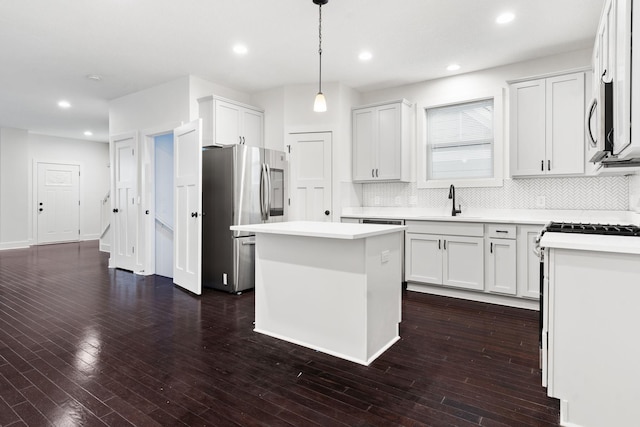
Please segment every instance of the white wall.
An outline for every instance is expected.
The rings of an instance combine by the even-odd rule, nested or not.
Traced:
[[[29,162],[28,166],[29,188],[29,218],[30,230],[29,239],[33,244],[36,240],[36,225],[33,220],[35,211],[37,192],[37,180],[34,176],[34,170],[38,171],[35,162],[71,164],[80,164],[80,240],[87,240],[98,239],[102,231],[100,218],[102,201],[109,189],[109,147],[106,143],[83,140],[71,139],[35,134],[29,134]]]
[[[465,207],[520,209],[540,208],[536,202],[539,196],[545,197],[545,209],[563,209],[624,210],[629,209],[629,179],[625,177],[576,177],[568,178],[505,179],[503,187],[493,188],[457,188],[458,201]],[[381,90],[362,93],[364,104],[403,98],[422,105],[434,105],[484,96],[488,93],[508,93],[508,81],[563,71],[590,67],[591,49],[585,49],[564,54],[552,56],[475,72]],[[362,185],[362,206],[443,207],[448,204],[447,191],[442,189],[418,189],[415,183],[377,183]],[[503,177],[509,178],[508,97],[504,95],[503,132],[504,137],[503,162]],[[416,117],[418,127],[421,117]]]
[[[251,97],[250,104],[261,108],[265,110],[264,129],[264,148],[279,150],[281,151],[285,149],[285,121],[284,117],[285,111],[285,87],[279,87],[273,89],[253,94]]]
[[[28,134],[26,130],[6,128],[0,128],[0,249],[24,247],[28,246],[29,232],[29,217],[28,213],[29,201],[29,178],[28,173],[29,167]]]

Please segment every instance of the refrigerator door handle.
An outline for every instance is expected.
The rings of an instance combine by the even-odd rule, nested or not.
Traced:
[[[267,181],[267,193],[265,211],[266,220],[270,220],[271,204],[271,196],[272,190],[271,175],[270,168],[268,164],[265,164],[266,175]]]
[[[265,200],[266,184],[267,183],[266,178],[266,165],[263,163],[261,166],[260,189],[260,208],[261,220],[266,220],[267,216]]]

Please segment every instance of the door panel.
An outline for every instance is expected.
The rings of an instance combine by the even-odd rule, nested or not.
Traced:
[[[443,236],[445,240],[443,246],[444,250],[443,259],[443,284],[450,286],[468,289],[484,290],[484,254],[483,238],[475,237]]]
[[[136,265],[135,256],[137,237],[137,133],[129,133],[112,138],[113,155],[114,193],[112,200],[113,208],[112,219],[114,242],[113,240],[112,256],[115,267],[133,271]]]
[[[394,105],[378,109],[378,127],[377,131],[378,137],[378,169],[375,176],[384,179],[400,179],[401,161],[401,148],[400,150],[402,125],[401,120],[401,105]]]
[[[331,221],[332,201],[331,179],[332,175],[331,162],[332,137],[330,133],[304,133],[302,134],[290,134],[289,139],[291,150],[290,164],[291,168],[291,199],[290,220],[321,221]]]
[[[37,189],[37,240],[38,244],[58,242],[77,241],[79,237],[79,165],[37,163],[38,178]]]
[[[173,278],[175,284],[198,295],[202,293],[201,272],[202,246],[202,161],[201,138],[201,122],[198,120],[174,129],[174,257]]]
[[[442,271],[442,237],[435,235],[406,233],[405,268],[406,279],[411,281],[435,284],[442,284]]]

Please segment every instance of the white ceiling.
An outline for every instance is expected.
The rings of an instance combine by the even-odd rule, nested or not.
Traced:
[[[309,0],[0,0],[0,127],[14,127],[50,135],[106,141],[108,137],[108,101],[189,74],[247,93],[285,85],[317,82],[318,8]],[[453,74],[445,69],[452,61],[460,64],[462,73],[592,46],[603,0],[331,0],[323,9],[323,81],[340,82],[361,92],[431,79]],[[511,10],[517,17],[512,23],[502,26],[495,24],[496,15]],[[232,46],[238,42],[245,43],[250,51],[241,58],[232,52]],[[373,59],[364,64],[356,56],[363,48],[373,52]],[[56,104],[62,98],[72,103],[72,109],[60,110]],[[104,79],[97,83],[86,78],[87,74],[100,74]],[[83,137],[83,132],[89,129],[95,133],[92,138]]]

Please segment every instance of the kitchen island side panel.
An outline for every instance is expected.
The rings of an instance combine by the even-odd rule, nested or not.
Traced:
[[[399,257],[401,232],[361,239],[340,239],[256,233],[256,290],[255,331],[314,349],[358,363],[366,365],[390,346],[398,339],[398,324],[400,317],[401,266]],[[374,251],[367,253],[367,245],[376,245],[388,252],[388,261],[381,262],[381,252],[377,256],[377,267],[367,260],[368,256],[375,257]],[[395,275],[382,273],[379,268],[395,271]],[[386,288],[393,288],[398,292],[389,292]]]

